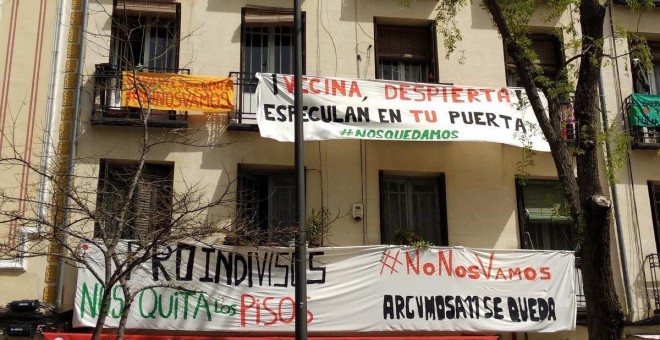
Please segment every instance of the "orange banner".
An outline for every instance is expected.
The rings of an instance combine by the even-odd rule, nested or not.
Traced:
[[[167,73],[135,72],[123,71],[122,76],[122,89],[121,102],[122,106],[148,109],[185,111],[228,112],[234,108],[233,101],[233,82],[228,78],[210,77]]]

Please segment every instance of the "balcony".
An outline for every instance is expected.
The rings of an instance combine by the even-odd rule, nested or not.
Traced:
[[[92,125],[131,126],[143,126],[143,109],[139,108],[122,106],[121,102],[122,76],[122,69],[113,64],[105,63],[95,65],[92,120],[91,121]],[[188,111],[156,110],[152,110],[147,121],[147,126],[152,127],[183,128],[188,126]],[[151,72],[185,74],[190,74],[189,69],[163,69],[151,70],[147,68],[142,68],[140,72]]]
[[[229,118],[229,130],[244,131],[258,131],[257,120],[256,88],[258,81],[253,73],[241,72],[230,72],[229,76],[232,80],[234,85],[234,96],[235,110],[230,113]]]
[[[660,254],[654,253],[646,256],[640,271],[641,280],[643,285],[639,290],[644,296],[640,297],[641,302],[639,308],[645,311],[640,320],[632,323],[632,326],[655,326],[660,325]]]
[[[660,322],[660,254],[650,254],[646,256],[645,261],[648,265],[648,268],[643,268],[645,275],[648,274],[644,281],[647,294],[647,306],[648,312],[647,317],[650,319],[655,319]]]
[[[630,126],[630,134],[632,138],[632,149],[660,149],[660,128],[654,127],[646,127]]]
[[[629,133],[632,138],[632,149],[660,149],[660,95],[637,94],[633,94],[626,99],[626,111],[628,115],[628,121]]]

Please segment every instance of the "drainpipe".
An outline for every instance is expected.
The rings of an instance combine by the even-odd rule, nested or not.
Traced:
[[[82,89],[82,76],[84,68],[85,35],[88,17],[87,12],[89,0],[83,0],[81,11],[82,17],[80,37],[80,48],[78,58],[78,62],[76,88],[74,96],[73,109],[72,129],[70,141],[71,148],[69,154],[65,188],[68,192],[68,187],[72,182],[75,163],[75,159],[77,147],[78,129],[78,124],[80,113],[80,100]],[[61,312],[63,290],[64,272],[66,249],[66,234],[62,234],[62,240],[61,255],[59,259],[56,286],[56,309]],[[65,228],[69,222],[69,215],[68,208],[70,201],[67,194],[64,205],[63,218],[63,223],[61,228]]]
[[[51,73],[47,100],[44,135],[44,142],[42,149],[40,163],[40,169],[42,173],[46,173],[51,163],[51,153],[52,133],[53,120],[56,115],[55,108],[55,94],[61,83],[63,78],[63,72],[59,72],[58,70],[62,39],[64,35],[62,28],[62,19],[65,13],[63,9],[69,7],[65,5],[65,1],[68,5],[70,0],[58,0],[56,10],[57,10],[56,19],[51,67]],[[50,182],[45,176],[42,176],[39,183],[39,187],[37,203],[38,220],[43,221],[45,217],[45,204],[47,188]],[[41,232],[41,225],[38,225],[38,232]],[[2,1],[0,0],[0,8]]]
[[[612,195],[613,205],[619,252],[621,257],[621,266],[627,306],[628,318],[629,320],[631,318],[633,305],[631,288],[629,282],[629,275],[627,267],[627,258],[623,238],[623,232],[621,224],[620,212],[617,188],[615,183],[610,183],[610,188]],[[609,127],[602,77],[602,70],[600,71],[598,81],[601,112],[604,132],[607,134]],[[611,159],[611,151],[609,141],[605,141],[607,162]]]

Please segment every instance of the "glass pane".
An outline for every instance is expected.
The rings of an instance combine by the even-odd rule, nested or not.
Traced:
[[[660,95],[660,63],[655,63],[653,66],[652,70],[649,71],[650,78],[650,82],[651,94],[653,94]]]
[[[536,223],[531,221],[528,225],[529,238],[531,239],[534,249],[557,250],[575,250],[573,229],[572,224],[560,223]]]
[[[144,56],[146,36],[146,26],[143,18],[131,17],[127,17],[125,23],[126,21],[125,27],[119,27],[118,29],[122,32],[118,40],[122,50],[120,54],[121,59],[120,64],[122,69],[131,69],[144,63]],[[128,36],[126,40],[122,39],[125,33]]]
[[[148,58],[145,66],[153,70],[157,70],[161,69],[166,68],[168,43],[167,34],[166,28],[158,27],[151,27],[150,32],[150,42],[148,52]]]
[[[294,226],[295,216],[295,193],[294,189],[295,180],[293,175],[272,175],[269,179],[269,205],[270,209],[269,214],[269,232],[271,239],[276,242],[285,242],[289,239],[281,239],[292,236],[285,231]]]
[[[395,243],[395,232],[400,229],[407,229],[407,224],[405,198],[405,185],[400,182],[392,180],[386,180],[384,183],[384,189],[382,207],[384,214],[384,221],[380,221],[383,225],[383,233],[382,238],[384,243]]]
[[[266,72],[268,67],[268,48],[269,44],[268,31],[268,27],[246,27],[244,39],[243,71],[253,75],[258,72]],[[254,93],[256,89],[256,85],[247,85],[242,89],[248,93]],[[247,74],[246,77],[250,77]]]
[[[427,81],[426,73],[427,75],[426,65],[418,62],[413,63],[409,62],[404,62],[403,64],[404,70],[403,75],[404,73],[404,81],[417,82],[423,82]]]
[[[438,201],[438,196],[433,182],[429,180],[429,183],[414,183],[410,185],[412,202],[412,229],[426,240],[437,244],[439,240],[439,228],[440,224],[439,220]]]
[[[657,214],[660,214],[660,185],[654,185],[653,188],[654,192],[652,197],[656,200],[654,202],[650,202],[654,205],[655,209],[656,218],[658,222],[657,222],[660,226],[660,215]]]
[[[245,33],[243,71],[244,72],[254,73],[266,71],[268,66],[268,27],[245,27]]]
[[[292,206],[294,199],[294,191],[292,187],[277,187],[272,193],[272,218],[270,224],[272,226],[286,226],[284,227],[292,226],[294,220],[293,216],[294,210]]]
[[[439,197],[436,183],[434,179],[407,178],[394,177],[384,179],[383,188],[383,202],[380,203],[383,210],[383,233],[382,238],[384,243],[390,243],[398,241],[395,236],[398,230],[411,231],[424,240],[437,244],[441,244],[441,228],[439,206]]]
[[[267,71],[286,74],[291,74],[293,66],[293,31],[291,27],[275,27],[275,34],[274,69]]]
[[[562,190],[558,181],[529,181],[522,186],[524,201],[524,207],[531,220],[562,221],[567,220],[566,211],[562,207],[564,200]]]
[[[530,180],[522,184],[523,200],[523,209],[525,209],[526,217],[525,226],[523,237],[525,243],[536,249],[561,250],[575,250],[575,244],[574,240],[575,232],[573,225],[570,218],[562,206],[564,201],[562,190],[559,181],[543,180]]]
[[[258,226],[259,224],[259,217],[258,210],[260,198],[260,185],[257,177],[243,172],[239,177],[239,181],[238,204],[239,210],[238,212],[243,222],[249,225]]]
[[[387,61],[381,61],[379,64],[379,79],[390,80],[400,80],[398,64],[397,62]]]

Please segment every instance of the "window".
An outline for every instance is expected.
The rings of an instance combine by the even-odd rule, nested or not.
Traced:
[[[446,208],[444,196],[444,175],[437,177],[410,177],[385,175],[381,173],[380,189],[381,193],[381,228],[382,242],[386,244],[397,243],[397,232],[410,231],[424,239],[436,245],[447,245]]]
[[[265,8],[243,8],[242,35],[242,72],[253,74],[260,72],[291,74],[293,70],[294,44],[293,9]],[[305,51],[304,44],[304,12],[303,15],[303,56]]]
[[[525,249],[566,250],[576,250],[575,238],[575,230],[571,219],[567,214],[564,204],[563,192],[559,182],[552,180],[517,180],[517,190],[519,214],[519,221],[521,228],[521,243]]]
[[[115,0],[115,5],[113,13],[113,34],[111,62],[120,70],[129,69],[135,69],[147,71],[168,71],[175,70],[178,66],[178,60],[180,16],[180,4],[168,2],[169,3],[150,1],[150,2],[130,0]]]
[[[564,196],[559,180],[526,180],[516,179],[516,185],[518,213],[521,237],[521,244],[523,249],[552,250],[577,250],[575,241],[576,233],[572,220],[567,214],[564,204]],[[586,311],[586,301],[584,292],[582,274],[580,269],[580,259],[576,257],[576,269],[575,282],[577,307],[580,314]]]
[[[558,38],[552,35],[546,34],[532,34],[530,37],[532,50],[536,53],[538,58],[536,61],[543,70],[545,76],[551,79],[556,77],[560,67],[563,63],[563,55],[560,42]],[[520,87],[518,76],[515,72],[515,66],[513,60],[508,54],[505,47],[506,71],[506,76],[507,86],[512,87]]]
[[[153,233],[167,227],[171,219],[172,200],[173,164],[145,164],[141,175],[138,180],[133,196],[129,198],[129,191],[137,170],[137,164],[133,162],[120,162],[108,160],[102,160],[100,166],[97,200],[97,216],[95,236],[102,237],[102,229],[109,238],[119,232],[122,239],[136,239],[142,241],[147,241],[152,238]],[[127,210],[122,218],[122,206],[130,199]]]
[[[435,26],[430,23],[420,26],[406,26],[382,24],[377,21],[375,25],[376,35],[375,39],[376,47],[376,75],[377,79],[417,82],[437,82]]]
[[[633,68],[634,91],[637,93],[644,93],[656,95],[660,95],[660,42],[656,41],[648,41],[647,43],[651,53],[652,61],[651,69],[645,70],[633,54],[632,58]]]
[[[178,58],[180,34],[180,3],[138,0],[114,0],[112,20],[112,34],[109,63],[96,64],[94,82],[94,107],[92,124],[100,124],[140,126],[144,111],[138,108],[122,106],[122,71],[174,73],[189,73],[189,70],[178,69]],[[151,110],[148,118],[150,126],[174,127],[187,127],[187,111]]]
[[[256,129],[257,123],[256,118],[257,106],[255,93],[257,84],[256,73],[273,73],[292,74],[294,58],[294,18],[292,9],[259,7],[247,7],[242,9],[241,48],[241,71],[230,73],[236,78],[234,82],[235,86],[236,117],[232,117],[232,125],[244,125],[250,130]],[[305,13],[302,12],[302,54],[303,58],[302,65],[304,75],[305,63]]]
[[[649,181],[648,184],[650,199],[652,215],[656,244],[656,251],[660,254],[660,183],[656,182]]]
[[[292,240],[295,223],[296,206],[295,197],[295,176],[293,172],[267,169],[253,169],[248,166],[239,167],[238,186],[238,216],[244,233],[245,241],[259,243],[286,244]]]

